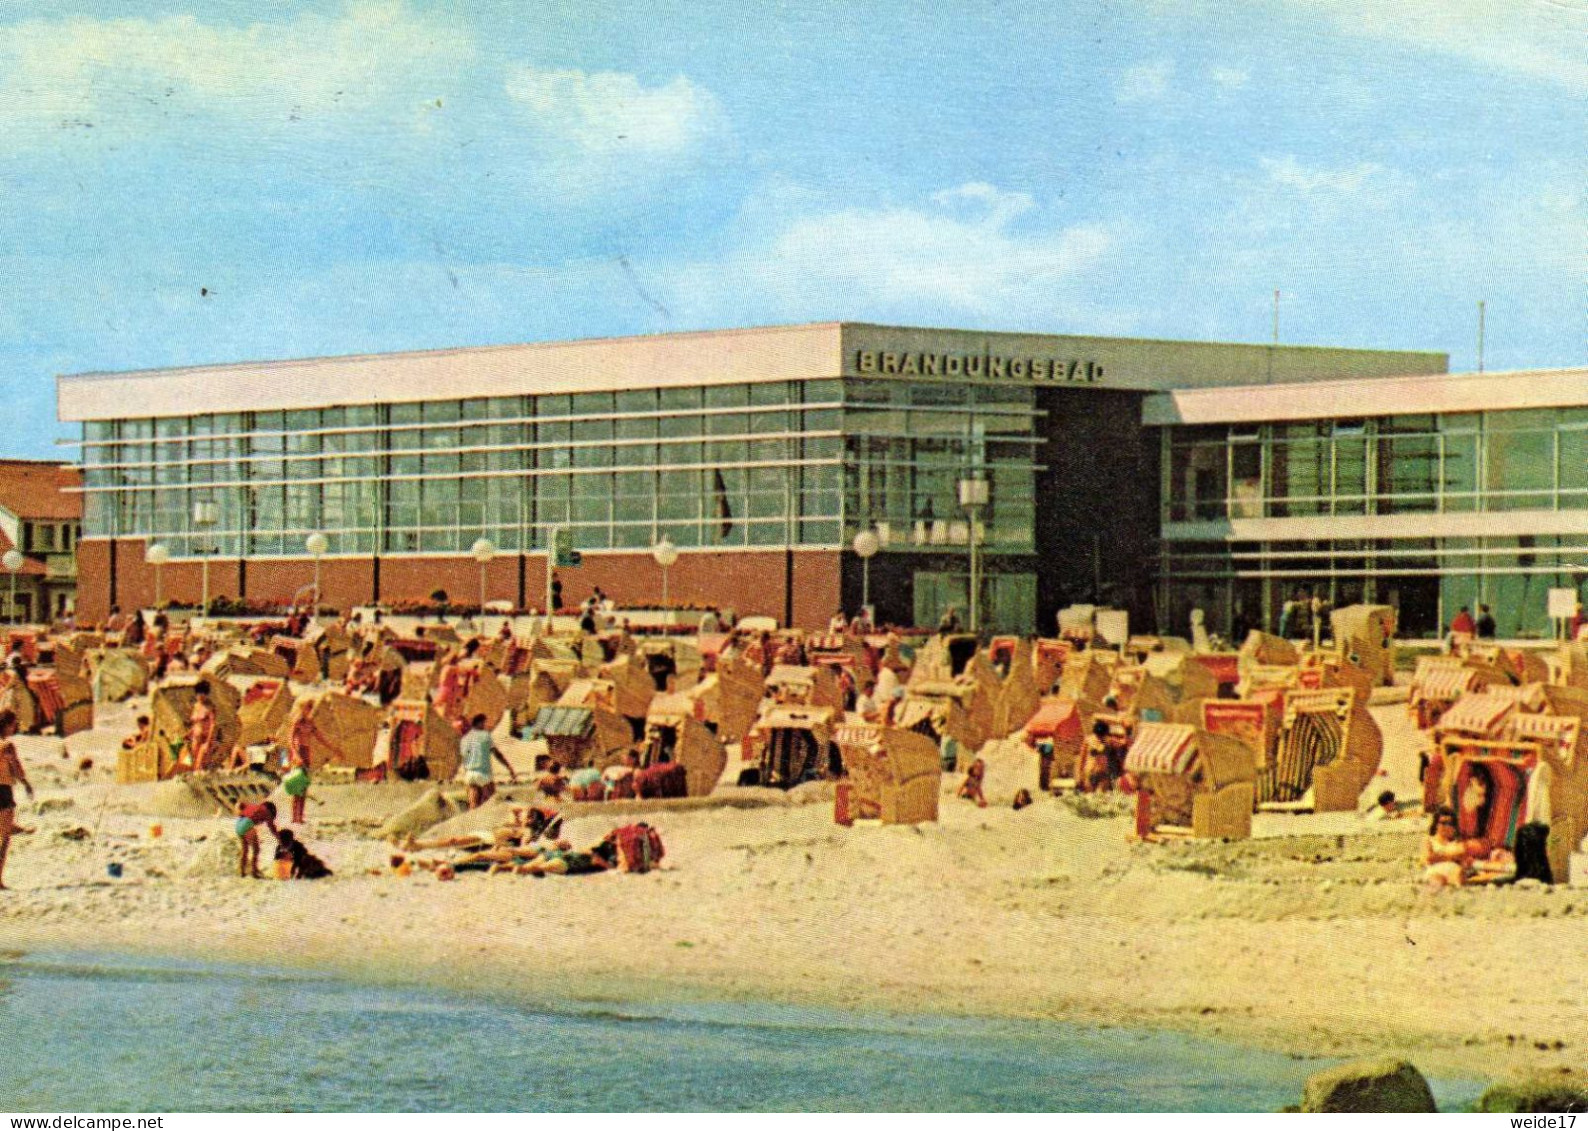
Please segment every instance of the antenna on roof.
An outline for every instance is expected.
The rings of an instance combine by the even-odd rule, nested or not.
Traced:
[[[1484,372],[1485,334],[1485,326],[1486,304],[1484,300],[1479,300],[1477,306],[1478,312],[1477,363],[1477,371],[1480,375]]]
[[[1279,309],[1281,293],[1277,287],[1273,293],[1272,342],[1267,361],[1267,383],[1273,383],[1274,354],[1279,344]]]

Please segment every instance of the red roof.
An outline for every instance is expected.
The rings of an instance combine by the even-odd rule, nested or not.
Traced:
[[[82,496],[62,489],[81,487],[81,477],[76,469],[48,461],[0,459],[0,505],[25,520],[66,521],[80,520],[82,515]]]

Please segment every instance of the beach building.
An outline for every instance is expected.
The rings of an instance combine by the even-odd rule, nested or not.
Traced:
[[[582,560],[557,570],[566,606],[599,587],[625,607],[657,602],[713,604],[813,628],[869,596],[881,620],[933,624],[951,607],[966,622],[974,567],[981,626],[1002,631],[1051,627],[1058,607],[1096,598],[1130,608],[1134,625],[1174,628],[1200,603],[1217,629],[1237,615],[1271,618],[1291,581],[1324,588],[1328,600],[1397,599],[1422,614],[1472,587],[1439,569],[1497,564],[1506,537],[1520,569],[1542,564],[1534,542],[1524,568],[1519,537],[1560,539],[1578,470],[1563,467],[1574,434],[1554,404],[1511,404],[1544,378],[1450,378],[1442,353],[1120,339],[830,324],[66,376],[57,382],[60,419],[81,423],[83,616],[165,599],[198,603],[203,572],[214,596],[285,600],[320,573],[325,602],[341,606],[448,594],[541,607],[555,531]],[[1531,410],[1547,435],[1490,422]],[[876,534],[876,553],[862,560],[854,542],[863,531]],[[1516,467],[1547,460],[1544,486]],[[664,541],[678,552],[665,570],[652,549]],[[1478,557],[1457,555],[1456,538],[1480,542]],[[1374,570],[1390,569],[1402,583],[1370,585]],[[1561,371],[1550,386],[1566,397],[1574,376]],[[471,551],[483,539],[492,547],[483,565]],[[310,533],[325,538],[317,557],[305,545]],[[1458,409],[1446,390],[1473,389]]]
[[[1536,371],[1321,381],[1303,387],[1270,385],[1170,390],[1144,398],[1142,424],[1158,437],[1161,457],[1159,600],[1172,626],[1187,624],[1190,608],[1204,608],[1212,625],[1273,626],[1286,598],[1315,595],[1336,606],[1362,602],[1395,606],[1403,637],[1437,637],[1462,607],[1490,606],[1500,638],[1549,637],[1548,590],[1578,588],[1588,579],[1588,367]]]
[[[77,489],[82,484],[77,470],[47,461],[0,459],[0,556],[15,550],[22,556],[18,569],[0,574],[0,605],[5,621],[25,623],[62,617],[74,608],[78,573],[76,554],[81,525],[82,496]]]

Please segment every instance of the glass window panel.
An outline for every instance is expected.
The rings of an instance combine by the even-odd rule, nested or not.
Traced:
[[[704,390],[704,403],[707,408],[740,407],[749,404],[748,386],[740,384],[722,385],[706,386]]]
[[[1554,474],[1554,436],[1552,431],[1496,431],[1486,435],[1485,488],[1489,495],[1486,507],[1497,510],[1527,509],[1551,506]],[[1490,414],[1497,417],[1523,414]]]
[[[788,403],[789,399],[788,383],[780,381],[757,382],[749,386],[749,403],[753,405],[780,405]]]
[[[1578,508],[1588,506],[1588,429],[1567,429],[1558,433],[1560,489],[1561,493],[1560,506]]]
[[[663,388],[658,390],[659,406],[661,411],[668,412],[697,409],[701,407],[701,389],[697,387],[687,388]]]

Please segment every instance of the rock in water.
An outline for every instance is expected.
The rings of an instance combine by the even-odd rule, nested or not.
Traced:
[[[1383,1059],[1353,1062],[1314,1074],[1305,1083],[1300,1111],[1311,1113],[1430,1113],[1438,1110],[1427,1082],[1414,1066],[1404,1060]]]
[[[1478,1100],[1477,1111],[1487,1113],[1588,1113],[1588,1075],[1573,1072],[1569,1069],[1529,1073],[1515,1080],[1492,1085]]]

